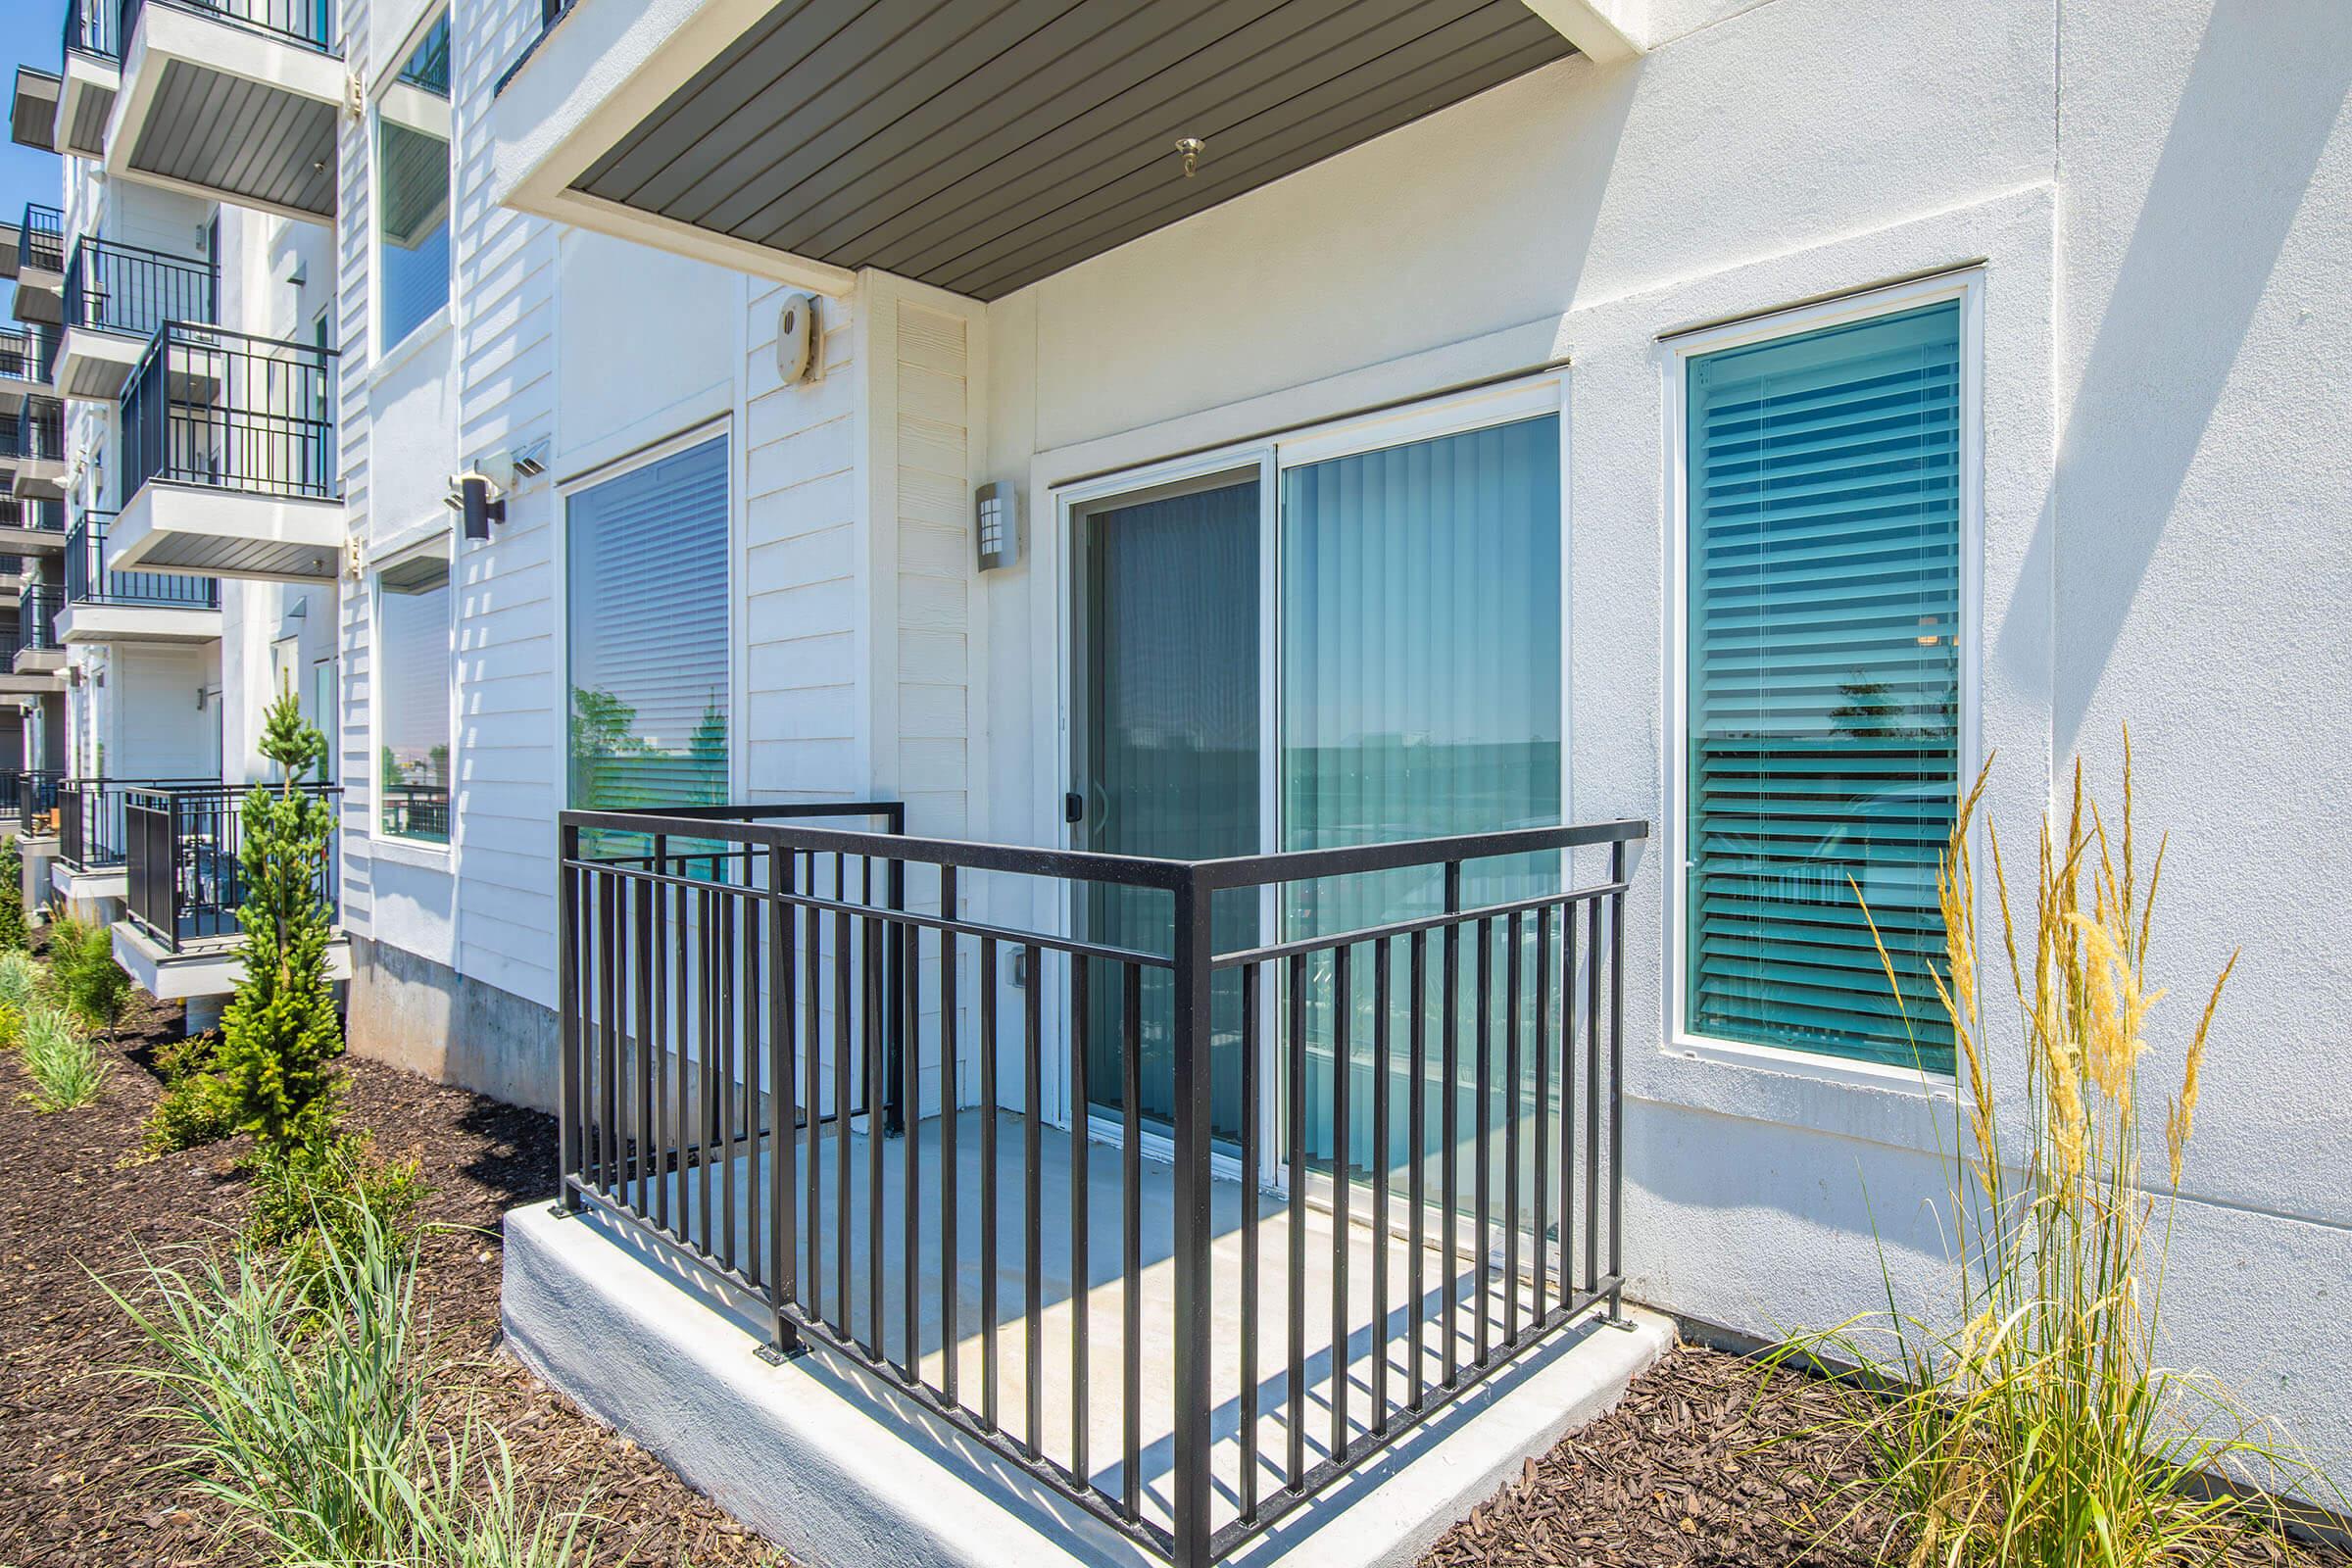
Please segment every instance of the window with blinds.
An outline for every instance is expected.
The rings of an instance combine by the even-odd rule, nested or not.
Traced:
[[[1688,580],[1686,1027],[1695,1035],[1950,1072],[1953,1047],[1928,969],[1942,941],[1935,873],[1956,811],[1961,606],[1961,313],[1953,301],[1695,357],[1688,362]],[[1902,996],[1887,984],[1864,908],[1885,940]]]
[[[569,804],[577,809],[633,810],[724,804],[728,790],[728,445],[721,435],[572,494],[566,501],[567,634],[569,676]]]
[[[453,595],[447,557],[435,554],[403,561],[379,573],[376,611],[377,697],[382,709],[378,721],[377,822],[382,835],[443,845],[450,840],[451,637]]]

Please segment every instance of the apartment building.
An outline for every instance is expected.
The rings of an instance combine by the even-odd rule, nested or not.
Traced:
[[[1512,1279],[1538,1258],[1527,1343],[1630,1298],[1743,1335],[1838,1321],[1941,1266],[1954,1062],[1949,1037],[1918,1024],[1936,917],[1932,870],[1957,789],[1997,757],[1986,808],[2021,843],[2081,754],[2111,788],[2131,724],[2142,813],[2170,831],[2167,948],[2185,986],[2246,948],[2206,1077],[2168,1297],[2177,1356],[2254,1392],[2352,1481],[2352,1379],[2324,1325],[2352,1269],[2346,1068],[2328,1032],[2352,1017],[2330,922],[2348,883],[2343,410],[2352,26],[2337,5],[2077,0],[1513,0],[893,6],[693,0],[69,0],[63,68],[19,69],[13,132],[62,156],[59,210],[24,215],[16,265],[32,372],[9,378],[22,598],[14,671],[26,793],[62,777],[82,838],[57,891],[119,905],[118,952],[160,994],[221,995],[226,799],[174,781],[250,781],[258,709],[289,687],[331,733],[352,1048],[564,1115],[566,1202],[649,1231],[758,1302],[756,1336],[884,1369],[946,1427],[894,1447],[928,1507],[858,1485],[730,1493],[721,1446],[757,1429],[817,1477],[840,1446],[716,1385],[662,1451],[774,1530],[858,1508],[916,1532],[942,1496],[1039,1510],[1107,1553],[1269,1554],[1283,1514],[1393,1442],[1386,1348],[1355,1366],[1378,1392],[1281,1466],[1256,1447],[1257,1385],[1219,1358],[1233,1190],[1361,1220],[1430,1170],[1500,1189]],[[1093,1450],[1016,1441],[964,1374],[954,1177],[1004,1113],[1012,1205],[1164,1400]],[[549,1302],[510,1321],[540,1368],[624,1427],[686,1348],[588,1306],[633,1264],[522,1231]],[[850,1202],[905,1201],[906,1341],[850,1288]],[[1038,1218],[1040,1163],[1092,1151],[1139,1219]],[[1145,1230],[1173,1294],[1087,1275]],[[1858,889],[1894,941],[1907,1030],[1852,903]],[[1462,1023],[1468,1088],[1403,1044]],[[1055,1328],[1081,1370],[1042,1396],[1053,1412],[1114,1407]],[[687,1169],[720,1172],[725,1223],[682,1198]],[[658,1147],[682,1193],[674,1224],[653,1170],[612,1152]],[[2022,1038],[1994,1023],[1991,1060],[2022,1085]],[[1493,1115],[1488,1050],[1510,1053],[1508,1114]]]

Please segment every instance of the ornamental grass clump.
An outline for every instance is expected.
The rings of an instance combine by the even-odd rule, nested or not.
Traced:
[[[1983,824],[2009,980],[1997,1004],[2015,1006],[2028,1052],[2022,1127],[2003,1109],[1986,1059],[1984,967],[1971,926],[1980,887],[1971,839],[1990,766],[1962,805],[1939,864],[1943,963],[1932,967],[1965,1076],[1955,1105],[1959,1176],[1953,1203],[1957,1298],[1943,1313],[1905,1313],[1888,1275],[1888,1313],[1794,1341],[1781,1354],[1851,1364],[1879,1394],[1838,1424],[1861,1447],[1868,1479],[1838,1488],[1819,1520],[1825,1535],[1883,1529],[1882,1553],[1919,1568],[2028,1565],[2116,1568],[2221,1561],[2282,1519],[2274,1492],[2326,1484],[2206,1377],[2162,1365],[2158,1336],[2169,1236],[2198,1102],[2202,1062],[2235,954],[2183,1023],[2182,1078],[2163,1090],[2141,1080],[2152,1018],[2165,993],[2149,967],[2164,843],[2144,861],[2133,820],[2130,741],[2126,734],[2121,813],[2111,821],[2087,794],[2079,762],[2066,822],[2042,824],[2032,905],[2013,906],[1997,832]],[[2199,1484],[2226,1475],[2247,1491]]]
[[[38,1005],[23,1019],[21,1059],[35,1088],[20,1097],[39,1111],[53,1112],[79,1108],[95,1102],[113,1071],[66,1012]]]

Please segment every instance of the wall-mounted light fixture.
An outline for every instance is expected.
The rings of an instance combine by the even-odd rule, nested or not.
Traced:
[[[450,477],[451,490],[444,503],[461,514],[463,537],[470,541],[487,541],[492,523],[505,523],[507,513],[503,492],[499,492],[488,475],[478,471],[470,470]]]
[[[979,569],[985,571],[1009,566],[1017,563],[1019,552],[1019,496],[1015,486],[1001,482],[993,482],[979,487],[975,493],[977,557]]]

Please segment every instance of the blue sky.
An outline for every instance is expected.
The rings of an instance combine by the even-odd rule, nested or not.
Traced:
[[[6,68],[0,74],[0,94],[13,95],[16,66],[24,64],[54,73],[60,69],[66,0],[0,0],[0,61]],[[18,220],[26,202],[36,200],[57,205],[62,193],[61,158],[22,147],[10,140],[0,139],[0,212],[11,223]]]

